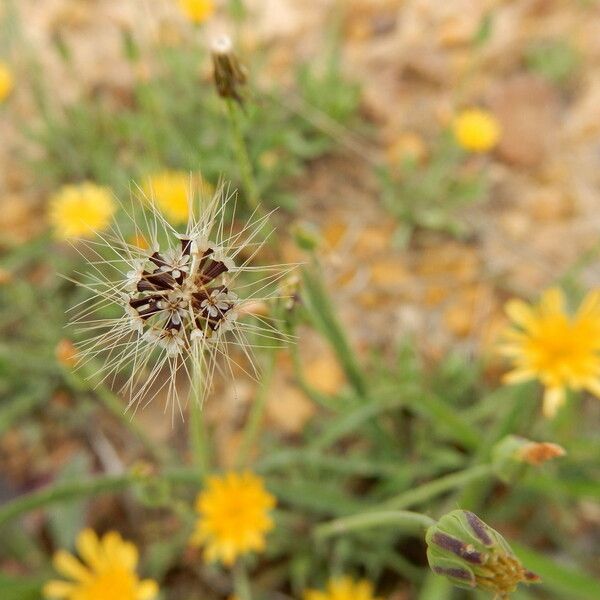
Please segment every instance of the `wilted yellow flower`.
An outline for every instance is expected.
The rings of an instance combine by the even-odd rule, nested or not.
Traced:
[[[538,306],[533,307],[520,300],[512,300],[506,304],[506,311],[513,323],[507,330],[501,352],[512,360],[515,368],[504,377],[507,384],[537,379],[545,386],[544,403],[544,414],[551,418],[564,402],[566,389],[578,390],[585,389],[600,398],[600,291],[590,291],[573,317],[566,312],[564,295],[560,289],[551,289],[544,293]]]
[[[349,577],[341,577],[329,581],[325,591],[311,590],[306,591],[304,595],[304,600],[382,600],[373,595],[374,591],[371,582],[364,580],[356,581]]]
[[[272,529],[274,525],[269,513],[276,503],[276,499],[266,491],[261,478],[249,472],[240,473],[230,472],[221,477],[215,476],[208,478],[207,488],[198,495],[196,503],[199,519],[191,541],[195,545],[205,546],[205,557],[207,561],[219,560],[229,566],[233,564],[238,556],[251,551],[262,551],[265,546],[265,534]]]
[[[458,144],[466,150],[474,152],[485,152],[490,150],[498,143],[501,133],[501,128],[499,123],[495,116],[491,113],[481,109],[473,108],[462,111],[453,121],[453,131]]]
[[[118,532],[109,532],[100,539],[92,529],[86,529],[77,536],[76,545],[82,561],[64,550],[60,550],[55,554],[53,562],[57,571],[72,581],[51,580],[44,586],[43,593],[46,598],[61,600],[151,600],[158,595],[158,586],[154,580],[140,580],[135,571],[138,561],[138,551],[132,543],[124,541]]]
[[[207,186],[206,182],[201,182],[199,177],[184,171],[166,170],[147,177],[143,185],[144,192],[172,224],[179,224],[187,221],[189,216],[194,194],[198,189],[200,182],[203,186]],[[202,192],[211,192],[212,190],[201,188]]]
[[[116,205],[109,188],[99,186],[93,183],[87,182],[79,184],[63,186],[50,200],[49,217],[57,236],[64,239],[90,236],[95,232],[106,228],[116,210]]]
[[[182,11],[188,19],[194,23],[198,24],[202,23],[211,17],[215,11],[215,5],[213,0],[179,0],[179,4]]]
[[[0,61],[0,102],[5,100],[11,92],[13,88],[14,84],[12,72],[6,63]]]

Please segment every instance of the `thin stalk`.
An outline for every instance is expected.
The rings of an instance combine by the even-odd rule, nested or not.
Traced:
[[[528,401],[526,390],[532,386],[523,386],[515,388],[513,397],[510,401],[505,403],[506,408],[504,413],[493,429],[485,438],[473,457],[473,462],[478,463],[489,460],[493,448],[498,441],[512,432],[519,431],[523,422],[529,423],[531,418],[532,404]],[[474,481],[462,489],[458,497],[454,502],[463,509],[477,511],[480,505],[489,489],[488,482],[483,478]]]
[[[188,437],[189,445],[192,451],[193,459],[194,463],[202,475],[206,475],[210,469],[210,452],[208,440],[208,433],[204,417],[201,388],[202,374],[202,365],[199,363],[194,365],[189,393],[189,418]]]
[[[237,454],[235,463],[238,468],[247,466],[249,457],[264,420],[264,415],[266,407],[269,390],[275,369],[276,361],[276,354],[275,349],[270,349],[267,369],[263,372],[263,377],[249,415],[244,429],[241,443]]]
[[[418,600],[448,600],[452,598],[454,594],[454,589],[448,580],[443,577],[430,572],[425,580],[418,597]]]
[[[314,534],[317,539],[325,539],[337,535],[359,530],[385,526],[392,526],[399,531],[412,534],[424,534],[427,528],[435,524],[435,520],[423,514],[409,511],[380,511],[344,517],[324,524],[317,527]]]
[[[252,600],[252,595],[246,565],[243,559],[239,559],[236,563],[233,569],[234,585],[236,595],[239,600]]]
[[[328,340],[338,359],[350,383],[359,397],[367,398],[367,384],[363,373],[342,327],[337,318],[329,297],[320,277],[318,268],[315,263],[312,268],[303,270],[302,277],[304,288],[304,298],[311,317],[316,326]]]
[[[243,133],[240,108],[233,99],[227,98],[225,100],[227,107],[234,144],[234,149],[246,195],[246,200],[251,210],[256,210],[259,205],[259,198],[258,189],[252,165]]]
[[[373,509],[402,509],[419,504],[422,504],[427,501],[448,491],[455,489],[463,489],[468,484],[478,481],[483,481],[487,480],[493,476],[493,467],[489,464],[485,464],[471,467],[461,471],[447,475],[396,496],[378,505]]]
[[[202,478],[198,470],[194,469],[172,469],[151,478],[132,472],[119,475],[104,475],[82,480],[63,482],[53,484],[44,488],[19,497],[0,506],[0,526],[9,521],[23,514],[33,510],[65,501],[119,491],[136,484],[155,480],[178,484],[191,484],[198,485]]]

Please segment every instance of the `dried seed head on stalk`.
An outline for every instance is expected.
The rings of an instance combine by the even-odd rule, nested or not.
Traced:
[[[226,34],[218,37],[213,41],[212,48],[212,54],[215,85],[219,94],[223,98],[233,99],[242,104],[242,97],[239,88],[245,84],[247,79],[245,67],[241,64],[233,50],[231,39]]]
[[[150,198],[142,204],[152,209],[139,219],[140,208],[134,204],[127,213],[135,229],[134,237],[146,238],[148,245],[142,248],[128,243],[116,221],[110,233],[81,243],[76,248],[88,262],[90,269],[84,281],[78,282],[94,294],[74,320],[83,331],[94,334],[80,346],[81,364],[93,361],[103,376],[102,381],[126,370],[131,374],[122,389],[129,395],[129,408],[148,403],[159,394],[165,394],[173,412],[175,407],[181,408],[176,379],[180,371],[195,388],[200,399],[204,398],[216,369],[233,376],[233,364],[253,377],[256,373],[249,338],[265,343],[282,342],[285,336],[264,318],[255,315],[252,323],[239,320],[250,304],[275,298],[277,282],[294,267],[278,265],[256,266],[251,264],[265,243],[264,228],[269,214],[257,218],[256,211],[241,230],[235,230],[235,196],[220,187],[210,200],[190,201],[189,219],[184,233],[179,233],[165,220]],[[250,364],[249,370],[236,362],[229,352],[234,347],[240,349]],[[119,314],[112,318],[99,318],[98,313],[108,305],[116,306]],[[228,206],[232,209],[231,223],[227,228],[225,223]]]

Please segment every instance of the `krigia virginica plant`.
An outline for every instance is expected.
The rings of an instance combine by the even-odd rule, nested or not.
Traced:
[[[160,394],[167,397],[167,405],[183,414],[177,380],[182,373],[193,388],[195,396],[201,403],[210,387],[215,369],[233,378],[233,365],[255,378],[257,373],[252,349],[258,345],[282,342],[286,336],[278,331],[273,323],[254,313],[251,320],[242,320],[260,303],[277,297],[277,282],[295,267],[291,265],[255,265],[254,261],[269,237],[265,230],[270,214],[258,216],[256,210],[243,227],[235,229],[235,196],[221,186],[210,200],[198,199],[190,202],[189,218],[184,232],[180,233],[163,217],[150,198],[146,198],[143,211],[132,202],[131,210],[124,210],[133,224],[135,240],[147,240],[143,248],[126,240],[124,233],[116,221],[109,233],[97,234],[96,239],[78,241],[75,247],[85,259],[89,270],[78,283],[94,294],[79,306],[80,312],[72,319],[89,338],[79,345],[80,366],[92,362],[103,382],[110,377],[114,383],[118,374],[127,371],[129,375],[120,391],[128,396],[128,409],[146,405]],[[112,305],[117,307],[118,315],[110,318],[99,318],[99,312]],[[248,368],[240,363],[230,352],[235,346],[247,360]],[[226,227],[227,213],[231,213],[231,223]]]

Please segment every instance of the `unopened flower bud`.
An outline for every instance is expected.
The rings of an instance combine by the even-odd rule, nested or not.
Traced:
[[[437,523],[429,528],[426,535],[428,561],[434,573],[447,577],[454,585],[464,588],[476,588],[495,593],[499,599],[507,599],[520,582],[533,583],[539,581],[539,577],[524,568],[504,538],[497,532],[486,524],[473,513],[462,510],[455,510],[442,517]]]
[[[512,482],[524,473],[528,465],[538,466],[551,459],[565,455],[566,451],[561,446],[548,442],[534,442],[518,436],[510,435],[502,439],[494,448],[492,454],[492,462],[497,476],[505,482]]]
[[[246,72],[244,67],[240,63],[233,50],[231,39],[227,36],[221,36],[214,41],[212,47],[212,54],[215,84],[220,97],[233,99],[242,104],[242,98],[238,88],[246,83]]]
[[[557,444],[549,442],[528,442],[517,452],[517,457],[524,462],[531,465],[536,466],[540,465],[552,459],[566,455],[566,450],[561,446]]]

